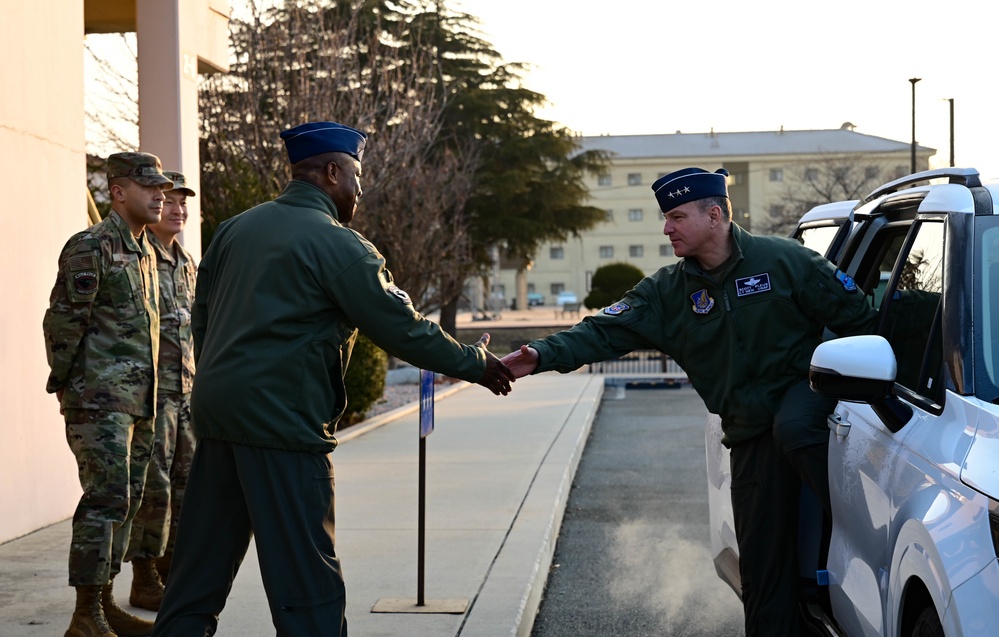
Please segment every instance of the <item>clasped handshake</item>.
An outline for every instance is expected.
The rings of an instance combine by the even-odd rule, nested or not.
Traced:
[[[486,368],[478,383],[498,395],[508,395],[511,390],[511,385],[514,381],[535,371],[539,363],[539,356],[536,350],[525,345],[501,358],[488,351],[490,336],[487,332],[474,345],[486,351]]]

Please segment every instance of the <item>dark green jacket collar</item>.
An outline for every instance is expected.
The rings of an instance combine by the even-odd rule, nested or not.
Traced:
[[[318,187],[302,180],[292,180],[286,186],[283,191],[275,201],[283,205],[320,210],[331,216],[335,220],[339,221],[336,207],[332,199]]]
[[[734,222],[730,223],[730,230],[733,240],[733,252],[725,263],[732,265],[739,262],[743,259],[743,247],[752,239],[752,235]],[[685,258],[683,261],[683,268],[685,272],[704,278],[712,278],[701,267],[695,259],[689,259]]]

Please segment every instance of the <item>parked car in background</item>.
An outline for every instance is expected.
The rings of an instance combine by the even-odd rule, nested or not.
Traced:
[[[578,298],[575,292],[569,291],[563,291],[558,293],[556,300],[556,306],[563,306],[567,304],[574,304],[579,302]]]
[[[974,169],[947,168],[919,173],[882,185],[855,206],[844,246],[836,254],[839,268],[848,274],[880,314],[879,326],[875,335],[826,340],[813,354],[810,379],[814,390],[840,399],[830,418],[829,478],[833,520],[826,567],[819,577],[828,579],[830,616],[822,616],[824,633],[852,637],[984,637],[999,633],[999,399],[999,183],[983,183]],[[707,432],[712,542],[718,573],[738,591],[738,552],[731,529],[731,507],[719,447],[721,438],[710,418]]]
[[[532,292],[527,294],[527,300],[528,306],[543,306],[545,302],[545,297],[541,293]]]

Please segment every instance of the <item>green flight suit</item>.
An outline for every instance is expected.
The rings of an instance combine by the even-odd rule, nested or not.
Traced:
[[[540,353],[538,372],[550,370],[568,372],[588,363],[614,358],[639,348],[655,348],[668,354],[682,367],[709,410],[722,416],[723,443],[732,448],[733,503],[740,553],[748,636],[778,637],[797,634],[795,543],[800,478],[811,486],[828,511],[827,432],[825,419],[836,403],[808,391],[807,377],[811,354],[822,339],[824,326],[841,335],[872,332],[877,315],[862,292],[827,260],[789,238],[754,236],[732,223],[733,255],[715,271],[705,273],[694,260],[681,260],[643,279],[619,302],[567,330],[528,344]]]
[[[136,238],[117,212],[112,211],[105,220],[70,238],[60,254],[58,274],[42,324],[50,372],[46,390],[60,395],[68,443],[76,456],[83,493],[73,518],[73,534],[69,562],[69,582],[71,586],[106,585],[119,571],[130,528],[140,502],[152,444],[155,407],[159,325],[156,260],[145,233]]]
[[[293,180],[277,199],[248,210],[220,225],[199,266],[194,314],[194,335],[198,369],[192,396],[192,415],[198,440],[170,575],[154,634],[158,637],[212,633],[251,534],[255,537],[264,583],[278,635],[346,635],[343,582],[334,548],[333,469],[330,453],[336,445],[334,431],[347,402],[343,379],[358,328],[383,350],[414,365],[470,381],[479,381],[486,367],[485,353],[477,347],[457,343],[436,324],[417,314],[407,294],[395,286],[381,254],[358,233],[339,224],[334,201],[316,186]]]

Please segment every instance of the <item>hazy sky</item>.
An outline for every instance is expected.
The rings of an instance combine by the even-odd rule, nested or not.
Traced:
[[[955,100],[955,144],[957,165],[977,167],[985,177],[999,178],[999,61],[994,34],[999,18],[999,0],[970,0],[939,5],[944,8],[927,11],[928,3],[897,0],[842,0],[822,4],[805,0],[724,0],[679,2],[675,0],[444,0],[447,7],[479,17],[483,35],[508,62],[525,62],[532,66],[524,85],[547,96],[551,103],[541,114],[585,135],[725,132],[775,130],[833,129],[851,121],[859,132],[908,143],[911,139],[912,86],[908,78],[922,78],[916,85],[916,137],[919,144],[937,149],[931,167],[949,164],[949,97]],[[240,14],[249,0],[231,0],[234,11]]]
[[[957,165],[978,167],[984,177],[999,177],[999,80],[994,32],[999,20],[999,1],[973,0],[936,5],[900,0],[844,0],[822,3],[798,0],[683,2],[664,0],[447,0],[448,6],[480,17],[484,36],[506,59],[535,65],[524,85],[546,95],[552,103],[542,114],[585,135],[720,132],[770,130],[831,129],[851,121],[859,132],[906,142],[911,141],[912,86],[908,78],[922,78],[916,85],[916,140],[938,150],[931,167],[949,165],[949,97],[955,100],[955,148]]]

